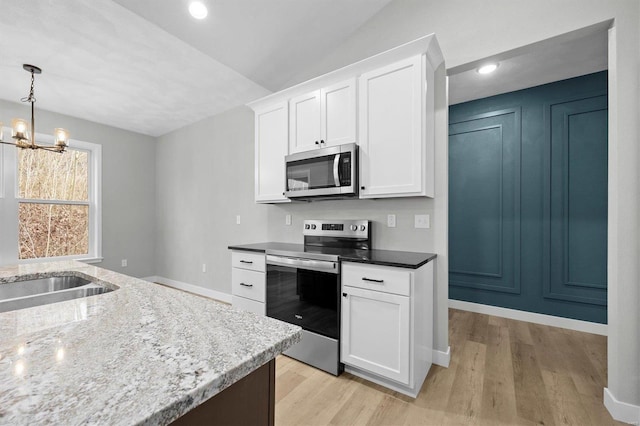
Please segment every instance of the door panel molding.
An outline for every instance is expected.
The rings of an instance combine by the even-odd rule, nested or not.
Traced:
[[[497,185],[494,190],[496,197],[492,202],[497,202],[497,221],[493,226],[496,231],[497,243],[492,244],[497,260],[485,270],[480,267],[488,265],[476,264],[476,270],[456,264],[455,255],[450,258],[450,285],[454,286],[486,290],[496,292],[515,294],[521,294],[520,271],[520,211],[521,139],[521,107],[514,107],[481,114],[472,115],[450,123],[450,137],[469,135],[495,130],[499,130],[499,137],[494,139],[501,145],[495,152],[498,162],[495,166],[497,171]],[[484,256],[487,260],[491,254],[488,250],[476,250],[478,256]],[[450,242],[454,247],[455,254],[455,235]],[[450,218],[450,231],[455,221]]]
[[[604,190],[596,185],[581,184],[593,193],[585,196],[574,189],[570,191],[572,181],[579,177],[571,175],[576,167],[571,164],[572,138],[572,119],[586,115],[607,111],[607,94],[600,92],[582,96],[557,100],[544,104],[544,124],[545,134],[544,165],[543,244],[545,248],[543,256],[543,294],[544,298],[600,305],[607,305],[606,260],[606,144],[604,148]],[[571,241],[574,234],[581,235],[583,241],[586,233],[593,238],[597,238],[597,232],[593,231],[594,224],[585,231],[585,224],[589,224],[590,215],[598,208],[587,208],[571,205],[581,200],[572,197],[577,191],[584,199],[602,197],[604,192],[604,233],[605,243],[596,245],[605,251],[584,266],[584,260],[578,269],[583,270],[589,266],[596,272],[589,276],[598,276],[598,257],[605,263],[600,266],[601,279],[596,278],[592,281],[586,281],[584,272],[582,278],[573,277],[571,272],[573,259],[585,258],[584,254],[572,254],[573,249]],[[572,213],[577,212],[586,216],[586,219],[578,218],[570,221]],[[582,177],[588,179],[590,174],[601,174],[603,170],[597,170],[586,174],[583,169]],[[598,117],[589,117],[588,121],[593,122]],[[582,232],[571,228],[582,226]],[[582,244],[573,244],[580,248],[584,250]]]

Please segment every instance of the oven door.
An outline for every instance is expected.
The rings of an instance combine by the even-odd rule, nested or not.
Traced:
[[[338,262],[311,260],[281,256],[267,255],[267,297],[266,304],[267,316],[300,326],[304,329],[335,340],[339,339],[339,308],[340,304],[339,291],[340,286],[339,277],[339,266]]]

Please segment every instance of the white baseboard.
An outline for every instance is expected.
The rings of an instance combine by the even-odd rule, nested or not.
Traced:
[[[607,336],[607,325],[585,321],[523,311],[481,304],[463,301],[449,299],[449,307],[456,309],[506,318],[540,324],[550,326],[563,328],[600,335]]]
[[[451,354],[451,349],[448,345],[446,352],[433,349],[432,354],[433,358],[432,359],[433,364],[435,364],[447,368],[449,367]]]
[[[607,409],[614,419],[620,421],[636,425],[640,424],[640,406],[635,405],[622,402],[616,399],[608,388],[604,387],[604,404]]]
[[[231,294],[229,294],[206,288],[200,286],[169,279],[161,276],[143,277],[144,280],[152,282],[156,282],[167,286],[197,294],[231,304]]]

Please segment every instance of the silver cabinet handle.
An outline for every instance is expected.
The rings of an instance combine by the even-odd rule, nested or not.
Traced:
[[[250,264],[254,263],[252,261],[240,260],[240,263]]]
[[[385,280],[369,279],[371,278],[362,277],[362,280],[365,281],[379,283],[383,283],[384,281]]]
[[[249,284],[243,283],[241,281],[240,285],[246,287],[253,287],[253,284]]]

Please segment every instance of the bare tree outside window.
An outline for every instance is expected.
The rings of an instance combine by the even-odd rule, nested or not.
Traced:
[[[88,254],[89,248],[89,152],[71,149],[61,154],[43,151],[44,150],[19,150],[18,164],[19,230],[19,258],[24,259]]]

